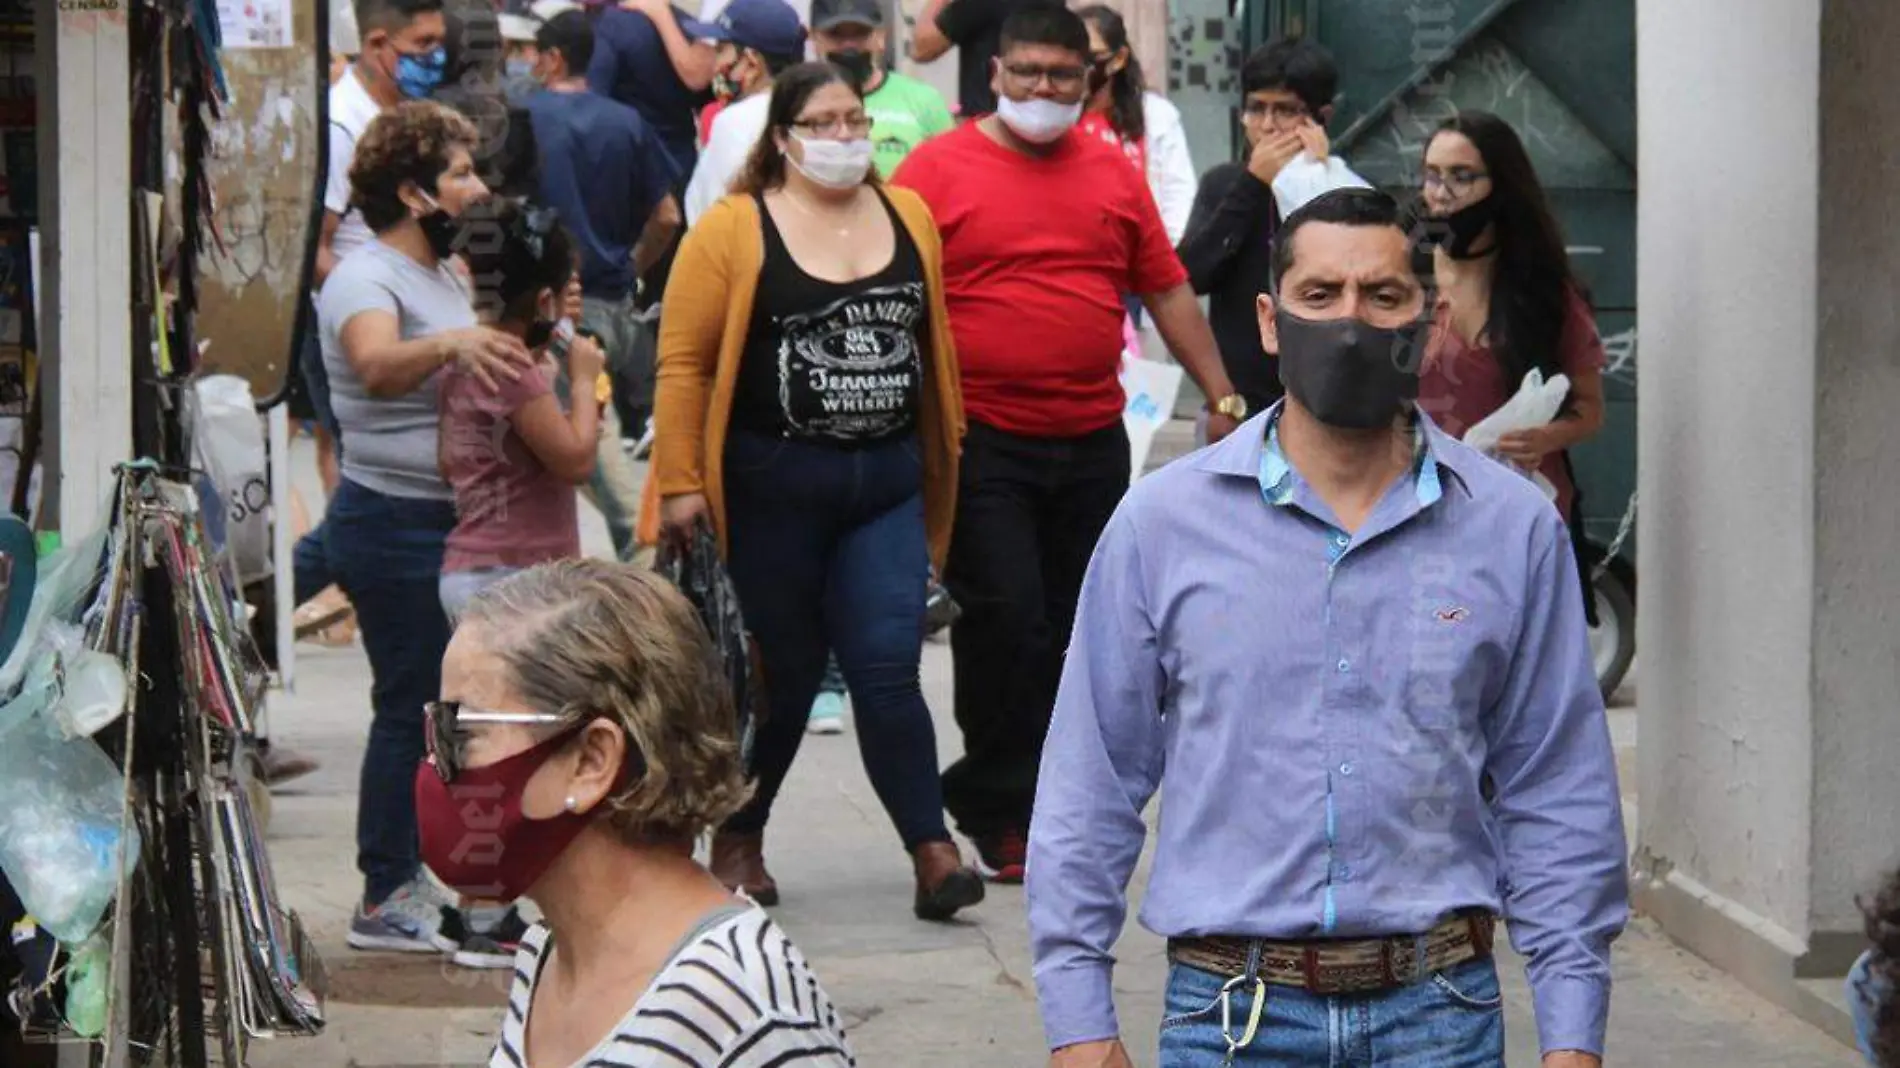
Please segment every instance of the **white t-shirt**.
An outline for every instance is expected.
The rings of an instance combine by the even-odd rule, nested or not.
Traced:
[[[373,235],[359,211],[352,210],[349,204],[351,192],[349,171],[358,141],[382,109],[369,94],[353,66],[329,90],[329,156],[324,199],[324,209],[342,218],[332,242],[332,250],[339,260],[370,240]]]
[[[594,1068],[851,1068],[855,1065],[838,1014],[802,955],[763,910],[752,906],[714,917],[686,939],[623,1018],[579,1064]],[[527,1063],[523,1047],[533,996],[549,946],[550,930],[538,924],[524,938],[516,961],[506,1020],[488,1068],[520,1068]]]
[[[747,158],[766,128],[771,92],[765,89],[723,108],[713,119],[706,147],[701,153],[686,192],[684,210],[688,226],[693,225],[701,214],[728,193],[730,184],[744,168]]]

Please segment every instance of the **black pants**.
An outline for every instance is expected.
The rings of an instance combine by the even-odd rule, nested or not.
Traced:
[[[1130,482],[1130,446],[1121,422],[1078,438],[1026,438],[972,421],[962,454],[958,509],[944,581],[963,613],[952,629],[956,718],[964,738],[965,755],[942,775],[945,804],[964,833],[974,836],[1028,828],[1040,759],[1075,615],[1081,584],[1094,546]]]

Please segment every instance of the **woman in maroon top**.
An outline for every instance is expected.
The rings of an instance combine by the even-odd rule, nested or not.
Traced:
[[[543,562],[580,555],[576,485],[585,482],[593,470],[599,411],[597,385],[604,359],[598,344],[575,335],[565,319],[564,292],[574,272],[574,246],[552,210],[501,198],[470,214],[463,256],[473,283],[476,309],[483,322],[523,340],[537,358],[517,379],[488,381],[454,370],[439,377],[440,436],[438,457],[443,475],[455,493],[457,524],[450,534],[439,586],[444,608],[452,622],[475,593],[512,573]]]
[[[1594,436],[1602,427],[1604,351],[1589,306],[1573,276],[1564,242],[1537,175],[1518,136],[1503,120],[1484,112],[1463,112],[1443,124],[1427,145],[1423,169],[1423,202],[1440,291],[1421,379],[1419,407],[1457,438],[1513,397],[1530,370],[1568,376],[1570,392],[1556,419],[1547,425],[1505,434],[1496,451],[1500,458],[1546,477],[1557,490],[1557,509],[1572,525],[1575,490],[1565,450]]]

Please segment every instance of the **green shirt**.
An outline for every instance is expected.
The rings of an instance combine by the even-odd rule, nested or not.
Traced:
[[[866,112],[873,119],[872,138],[875,143],[875,164],[881,176],[888,178],[912,149],[928,138],[950,130],[955,123],[941,94],[928,84],[895,72],[887,72],[878,88],[866,98]]]

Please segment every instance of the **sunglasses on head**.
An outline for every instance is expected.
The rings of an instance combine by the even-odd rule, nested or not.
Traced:
[[[498,725],[514,725],[534,728],[568,724],[563,734],[571,734],[586,724],[588,719],[553,713],[529,712],[506,712],[484,709],[453,701],[435,701],[424,704],[428,757],[438,776],[446,783],[452,782],[466,764],[467,728],[471,726]]]

